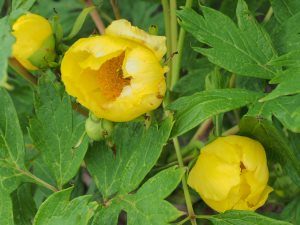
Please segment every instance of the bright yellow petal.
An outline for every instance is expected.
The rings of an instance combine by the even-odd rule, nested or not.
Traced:
[[[239,164],[230,164],[225,162],[220,158],[216,157],[214,154],[210,154],[203,151],[200,155],[195,165],[192,169],[189,175],[188,180],[188,184],[194,189],[198,192],[203,199],[208,199],[216,201],[220,201],[226,199],[231,189],[240,183],[240,169]]]
[[[163,36],[159,36],[151,35],[144,31],[134,26],[132,26],[130,22],[124,19],[120,19],[122,20],[118,20],[114,21],[106,28],[105,33],[107,35],[115,36],[131,40],[139,43],[151,49],[159,60],[165,55],[167,49],[166,46],[166,38]]]
[[[12,28],[13,30],[12,34],[16,37],[16,42],[13,46],[13,56],[25,67],[30,70],[35,70],[38,68],[32,64],[29,59],[33,54],[39,50],[39,49],[44,43],[52,34],[52,29],[50,23],[44,18],[38,15],[29,13],[22,16],[14,23]]]

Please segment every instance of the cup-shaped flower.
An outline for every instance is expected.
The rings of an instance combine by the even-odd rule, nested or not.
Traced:
[[[43,17],[36,14],[29,13],[19,17],[13,25],[12,30],[12,34],[15,36],[16,40],[15,44],[13,46],[13,55],[26,69],[31,70],[38,70],[36,69],[47,67],[48,63],[54,61],[55,57],[55,39],[53,33],[52,28],[48,20]]]
[[[198,192],[205,203],[218,212],[222,212],[233,209],[240,210],[249,210],[254,211],[265,203],[272,188],[267,185],[269,175],[265,151],[262,145],[258,142],[249,138],[240,136],[232,135],[233,136],[221,137],[202,148],[201,153],[195,165],[190,172],[188,179],[188,183],[192,188]]]
[[[166,85],[164,75],[166,69],[159,63],[166,51],[165,37],[152,35],[131,25],[128,21],[123,19],[114,21],[110,26],[108,26],[104,35],[80,39],[71,46],[64,56],[61,66],[62,79],[69,94],[76,97],[77,101],[87,108],[98,117],[117,122],[129,121],[149,111],[156,109],[161,103],[166,90]]]

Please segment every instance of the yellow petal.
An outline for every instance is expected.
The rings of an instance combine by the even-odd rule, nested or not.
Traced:
[[[13,30],[12,34],[16,37],[16,42],[13,46],[13,56],[26,68],[30,70],[35,70],[38,68],[32,64],[29,59],[32,56],[43,46],[45,41],[48,41],[51,37],[53,32],[50,23],[44,18],[38,15],[29,13],[22,16],[14,23],[12,28]],[[54,42],[51,42],[51,47],[54,48]]]
[[[188,180],[188,184],[194,189],[198,192],[203,199],[208,199],[216,201],[220,201],[226,199],[231,189],[240,183],[240,169],[239,164],[231,164],[227,163],[220,158],[213,154],[210,154],[203,151],[200,155],[195,165],[192,169],[189,175]]]
[[[98,117],[117,122],[129,121],[147,112],[155,109],[161,104],[166,88],[164,75],[165,69],[161,65],[157,58],[151,50],[135,42],[121,38],[103,35],[78,40],[66,53],[63,59],[61,67],[62,79],[69,94],[77,98],[80,103],[89,109]],[[111,60],[118,57],[124,54],[120,68],[115,67],[115,64],[111,64]],[[127,79],[121,91],[119,83],[125,79]],[[121,80],[119,76],[123,76]]]
[[[130,22],[124,19],[113,21],[106,29],[104,34],[114,36],[120,37],[134,41],[139,43],[151,49],[159,60],[165,55],[167,49],[166,46],[166,38],[163,36],[159,36],[151,35],[144,31],[134,26],[132,26]]]

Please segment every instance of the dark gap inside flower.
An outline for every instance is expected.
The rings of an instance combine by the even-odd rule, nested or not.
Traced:
[[[246,169],[246,168],[244,164],[242,163],[244,162],[240,162],[240,172],[244,172],[242,171]]]
[[[100,68],[98,77],[100,90],[104,97],[108,100],[114,100],[118,97],[119,97],[122,91],[125,86],[130,85],[130,78],[124,78],[123,76],[123,72],[122,67],[125,56],[125,52],[123,51],[120,55],[112,58],[103,63]]]

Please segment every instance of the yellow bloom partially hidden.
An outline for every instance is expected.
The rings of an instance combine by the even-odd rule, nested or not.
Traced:
[[[155,36],[149,34],[132,26],[127,20],[116,20],[106,30],[104,35],[80,39],[72,45],[63,58],[61,66],[62,79],[66,87],[66,91],[71,95],[77,98],[80,103],[91,111],[98,117],[117,122],[129,121],[145,113],[157,108],[161,103],[166,90],[166,85],[164,75],[166,68],[160,65],[160,61],[166,51],[165,37]]]
[[[199,157],[195,165],[190,172],[188,179],[188,184],[199,193],[204,202],[216,211],[221,212],[232,209],[239,210],[249,210],[253,211],[262,206],[266,201],[269,194],[273,189],[267,185],[269,175],[264,147],[258,142],[249,138],[240,136],[232,135],[233,136],[221,137],[217,139],[203,148]]]
[[[16,40],[15,44],[13,46],[13,55],[26,69],[31,70],[36,70],[40,68],[46,67],[47,63],[53,61],[55,58],[55,54],[54,50],[55,46],[55,42],[52,29],[50,23],[46,19],[41,16],[32,13],[28,13],[18,18],[16,22],[14,23],[12,28],[13,30],[12,34],[15,36]]]

